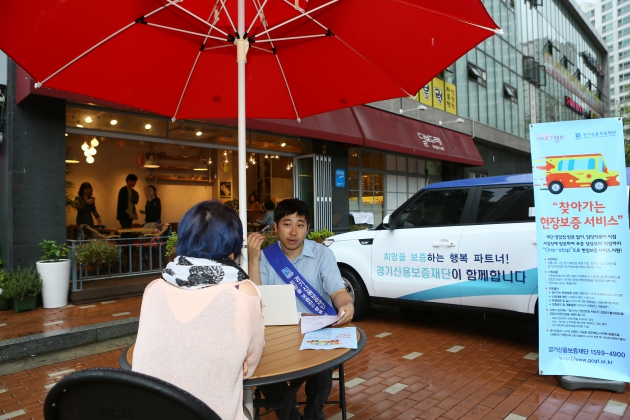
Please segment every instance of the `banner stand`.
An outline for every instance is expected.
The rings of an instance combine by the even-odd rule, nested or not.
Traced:
[[[560,382],[560,384],[564,389],[572,391],[579,389],[584,389],[601,390],[619,393],[624,393],[626,388],[625,382],[592,378],[578,376],[564,375],[557,375],[556,377]]]

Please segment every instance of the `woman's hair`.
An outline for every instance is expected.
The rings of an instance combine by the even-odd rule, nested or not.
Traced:
[[[255,199],[255,201],[259,201],[257,194],[254,192],[253,192],[248,196],[248,200],[253,196]]]
[[[189,209],[180,221],[178,228],[178,239],[176,249],[176,254],[189,257],[210,259],[225,258],[232,254],[235,259],[240,255],[243,242],[243,235],[242,224],[236,211],[217,200],[202,201]]]
[[[93,193],[93,189],[90,183],[88,182],[84,182],[80,185],[79,189],[78,194],[79,197],[83,197],[84,191],[87,188],[91,189]]]
[[[274,210],[275,206],[274,202],[271,200],[265,200],[264,205],[265,209],[269,211],[272,210]]]
[[[309,208],[306,203],[298,199],[286,199],[278,203],[274,211],[274,222],[279,225],[281,219],[285,217],[293,214],[297,214],[299,216],[304,216],[308,223],[310,217],[310,213]]]
[[[149,185],[145,188],[149,188],[153,189],[154,195],[155,196],[157,197],[157,190],[155,186],[153,185]]]

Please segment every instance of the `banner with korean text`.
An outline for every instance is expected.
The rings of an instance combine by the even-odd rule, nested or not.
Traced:
[[[538,260],[539,363],[540,375],[572,375],[630,382],[630,345],[630,242],[626,172],[622,121],[615,118],[603,119],[534,124],[530,126],[531,153],[533,170]]]

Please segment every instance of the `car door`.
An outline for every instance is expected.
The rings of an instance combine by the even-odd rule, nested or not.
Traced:
[[[461,223],[465,210],[470,206],[473,188],[429,189],[419,194],[394,213],[391,218],[392,230],[382,230],[374,239],[372,247],[371,275],[376,296],[381,297],[455,304],[460,304],[457,288],[458,281],[457,274],[458,263],[452,257],[458,254],[460,237],[463,229]]]
[[[536,238],[533,187],[529,185],[490,186],[478,187],[475,203],[479,203],[471,212],[471,219],[462,232],[459,252],[460,256],[459,265],[461,271],[460,286],[461,305],[502,309],[523,312],[533,311],[533,302],[530,308],[530,298],[537,288],[537,267]]]

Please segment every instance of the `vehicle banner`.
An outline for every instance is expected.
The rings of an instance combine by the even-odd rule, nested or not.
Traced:
[[[530,136],[534,186],[538,267],[539,359],[540,375],[571,375],[628,382],[630,378],[630,299],[630,241],[623,129],[622,119],[614,118],[530,124]]]

